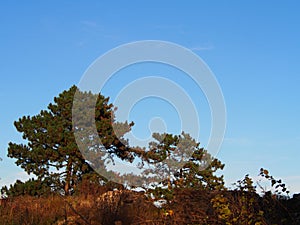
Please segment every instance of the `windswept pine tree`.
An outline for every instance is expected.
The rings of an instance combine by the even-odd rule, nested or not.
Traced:
[[[16,159],[16,164],[25,170],[28,174],[32,174],[36,175],[38,180],[44,181],[51,184],[53,188],[63,190],[65,195],[69,195],[81,179],[84,174],[93,172],[91,165],[82,155],[75,140],[74,133],[78,127],[73,127],[72,118],[72,109],[75,92],[80,93],[81,107],[89,107],[89,100],[96,96],[91,93],[79,91],[76,86],[72,86],[69,90],[62,92],[59,96],[54,98],[54,103],[50,103],[47,109],[34,116],[24,116],[14,123],[18,132],[22,133],[25,143],[9,143],[8,156]],[[115,154],[123,159],[127,159],[132,158],[126,140],[124,140],[123,135],[130,130],[133,124],[123,123],[117,123],[117,126],[121,127],[121,133],[116,136],[112,124],[114,122],[114,106],[109,103],[109,99],[98,93],[96,105],[93,106],[95,111],[94,121],[96,121],[97,132],[102,142],[102,146],[87,146],[87,150],[96,147],[101,148],[105,147],[110,154]],[[80,129],[84,129],[81,125]]]

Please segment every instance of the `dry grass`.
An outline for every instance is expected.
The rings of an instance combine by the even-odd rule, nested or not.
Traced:
[[[58,195],[37,198],[37,197],[24,196],[6,200],[1,202],[0,209],[0,225],[25,225],[30,224],[34,225],[43,224],[55,224],[59,225],[72,224],[109,225],[127,225],[132,224],[139,225],[144,224],[148,225],[175,224],[224,224],[218,220],[210,200],[219,193],[190,190],[177,191],[173,200],[166,206],[162,209],[156,208],[148,198],[143,194],[124,190],[122,191],[105,191],[98,191],[92,194],[82,193],[72,196],[66,198]],[[268,223],[266,224],[297,224],[296,220],[289,220],[285,210],[281,206],[287,207],[289,203],[300,206],[298,201],[286,201],[278,204],[274,204],[271,212],[266,214]],[[237,213],[241,204],[236,193],[224,192],[223,194],[228,198],[232,206],[232,212]],[[256,207],[260,207],[270,208],[269,203],[258,197]],[[299,213],[299,207],[294,211]],[[283,218],[287,218],[287,220],[280,222]],[[276,217],[272,218],[275,213]]]

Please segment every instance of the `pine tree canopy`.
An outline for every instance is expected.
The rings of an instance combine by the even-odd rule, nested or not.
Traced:
[[[47,110],[42,110],[38,115],[32,116],[24,116],[14,123],[17,131],[22,133],[25,143],[20,144],[9,142],[8,156],[16,159],[16,164],[24,169],[29,174],[35,174],[39,180],[50,179],[52,184],[56,187],[60,187],[68,195],[80,180],[82,175],[93,171],[90,164],[84,158],[79,150],[74,135],[74,131],[78,128],[73,126],[72,119],[72,109],[75,92],[78,90],[76,86],[72,86],[69,90],[62,92],[59,96],[54,98],[54,103],[50,103]],[[98,147],[105,147],[110,154],[114,154],[123,159],[128,159],[132,158],[125,140],[121,136],[129,131],[133,123],[117,123],[118,126],[123,127],[123,134],[117,136],[113,131],[114,115],[114,109],[112,104],[109,104],[109,99],[100,94],[97,97],[96,107],[94,106],[97,131],[103,145]],[[90,99],[96,95],[86,92],[77,92],[81,94],[82,107],[88,107]],[[96,146],[87,146],[88,149]],[[83,117],[80,121],[84,121]]]

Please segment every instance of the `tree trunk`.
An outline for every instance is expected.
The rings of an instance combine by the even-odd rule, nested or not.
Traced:
[[[70,185],[72,173],[72,160],[70,159],[68,159],[68,161],[66,169],[66,178],[65,182],[64,191],[66,196],[69,195],[70,195],[71,183]]]

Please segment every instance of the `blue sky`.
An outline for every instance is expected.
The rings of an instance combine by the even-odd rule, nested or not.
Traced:
[[[188,48],[201,57],[214,73],[223,91],[227,109],[227,128],[224,142],[217,157],[226,164],[224,174],[228,185],[248,173],[255,178],[261,167],[267,168],[275,177],[282,178],[293,192],[300,192],[300,165],[299,160],[300,152],[300,107],[299,100],[300,68],[299,64],[300,54],[300,17],[298,10],[300,5],[297,1],[279,2],[269,1],[259,2],[191,1],[187,3],[177,3],[173,1],[150,1],[143,3],[139,2],[79,1],[17,2],[1,2],[0,11],[1,34],[0,39],[1,80],[0,97],[2,103],[0,121],[0,157],[4,159],[0,164],[0,186],[25,176],[21,169],[16,166],[13,160],[6,157],[8,141],[21,142],[21,135],[16,132],[12,122],[24,115],[35,115],[52,101],[54,96],[78,82],[86,69],[95,59],[109,50],[125,43],[142,40],[161,40],[173,42]],[[140,76],[158,73],[179,73],[159,66],[141,65],[124,71],[123,74],[135,73]],[[204,147],[209,133],[209,109],[203,97],[200,104],[203,141]],[[123,78],[118,80],[116,76],[103,92],[104,94],[113,96]],[[150,102],[143,102],[135,109],[137,113],[148,104],[162,104],[154,101]],[[134,109],[132,118],[140,118],[140,124],[144,124],[145,118],[134,116]],[[135,121],[138,127],[139,121]]]

